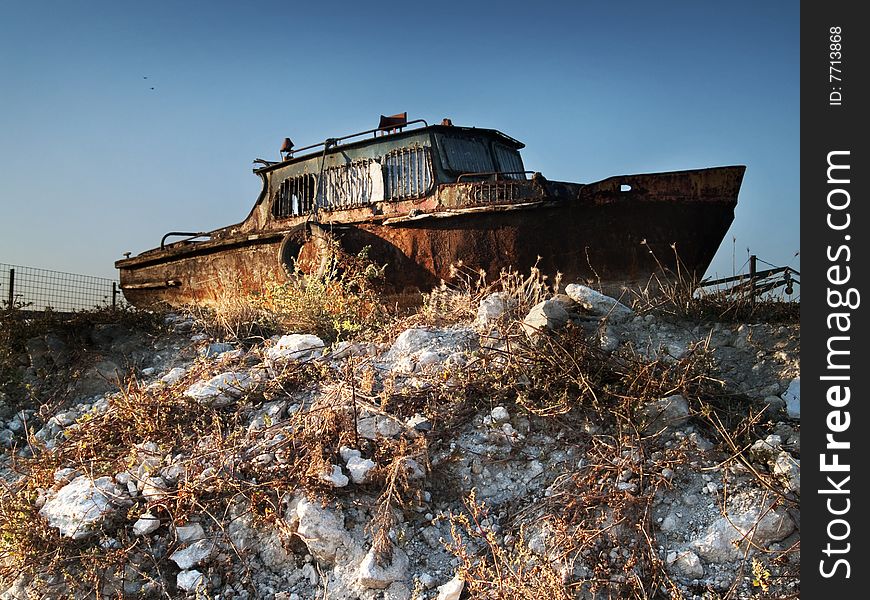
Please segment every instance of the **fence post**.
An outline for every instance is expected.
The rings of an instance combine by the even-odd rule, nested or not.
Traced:
[[[116,308],[117,288],[117,284],[113,280],[112,285],[112,308],[114,309]]]
[[[751,255],[749,261],[750,292],[750,302],[753,307],[755,304],[756,277],[757,269],[757,255]]]
[[[14,280],[15,272],[14,268],[10,268],[9,273],[9,283],[8,300],[8,304],[7,308],[12,311],[14,299]]]

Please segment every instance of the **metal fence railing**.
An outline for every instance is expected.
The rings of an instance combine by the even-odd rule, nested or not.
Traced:
[[[0,308],[19,308],[30,311],[42,311],[49,309],[59,312],[71,312],[98,308],[117,307],[125,302],[116,281],[111,279],[8,264],[0,263]]]

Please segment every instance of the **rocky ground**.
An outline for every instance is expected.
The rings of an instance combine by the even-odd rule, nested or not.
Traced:
[[[4,562],[0,598],[125,597],[308,599],[421,599],[575,597],[785,598],[799,595],[800,464],[799,327],[795,322],[702,322],[632,309],[581,286],[570,287],[512,319],[513,299],[502,293],[482,299],[475,318],[451,322],[416,318],[389,334],[330,345],[306,331],[243,344],[214,339],[189,315],[167,314],[159,336],[109,322],[89,327],[81,351],[52,331],[30,339],[17,358],[24,396],[50,374],[64,373],[62,401],[29,404],[26,397],[0,397],[3,493],[0,556]]]

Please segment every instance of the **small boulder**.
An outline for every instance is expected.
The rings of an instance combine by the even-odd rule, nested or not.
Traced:
[[[184,570],[178,573],[176,583],[178,588],[188,592],[194,592],[204,584],[205,579],[202,573],[195,569],[193,570]]]
[[[210,405],[217,407],[226,406],[232,403],[246,392],[252,389],[258,383],[258,379],[245,372],[224,372],[206,381],[199,381],[190,386],[183,394],[201,404]]]
[[[199,540],[181,549],[177,550],[170,555],[170,559],[174,561],[180,569],[185,570],[189,569],[194,566],[201,563],[211,557],[214,551],[215,547],[214,543],[209,540]]]
[[[335,488],[339,488],[347,486],[349,482],[349,480],[347,476],[343,474],[341,467],[338,465],[331,465],[331,471],[320,475],[321,482],[322,481],[329,484]]]
[[[781,396],[786,403],[786,410],[790,419],[800,420],[800,377],[791,380],[787,389]]]
[[[613,298],[605,295],[584,285],[576,284],[569,284],[565,289],[566,294],[592,315],[598,317],[604,317],[614,323],[622,323],[632,318],[633,312],[630,308]]]
[[[407,554],[402,549],[393,547],[390,563],[386,565],[378,564],[374,548],[369,550],[359,567],[358,582],[361,587],[372,589],[386,589],[392,582],[403,581],[407,576],[409,561]]]
[[[142,536],[148,535],[160,527],[160,519],[148,512],[144,512],[133,525],[133,535]]]
[[[669,427],[677,427],[687,422],[689,418],[689,408],[686,400],[680,393],[650,402],[641,407],[638,412],[645,424],[644,431],[653,432]]]
[[[795,524],[783,508],[774,509],[770,507],[763,511],[760,507],[755,507],[747,511],[720,517],[715,521],[696,539],[691,544],[694,550],[708,562],[717,563],[729,562],[740,558],[743,554],[741,548],[749,539],[754,547],[766,548],[770,543],[784,539],[794,531]]]
[[[191,542],[203,539],[205,539],[206,535],[203,526],[199,523],[193,523],[183,526],[175,526],[175,534],[178,541],[182,543]]]
[[[690,550],[686,550],[678,554],[672,566],[674,571],[688,579],[698,579],[704,576],[704,569],[699,556]]]
[[[308,548],[309,553],[316,559],[325,563],[333,563],[336,559],[337,554],[343,552],[352,542],[350,535],[344,526],[343,519],[334,511],[311,502],[303,498],[297,503],[294,513],[288,515],[287,519],[291,521],[298,520],[296,532]]]
[[[450,581],[438,587],[439,593],[436,600],[459,600],[462,594],[464,587],[464,582],[457,574]]]
[[[167,385],[174,385],[183,378],[186,373],[186,369],[181,367],[175,367],[167,373],[160,378],[160,380]]]
[[[512,299],[506,294],[502,292],[496,292],[487,296],[480,301],[477,314],[476,325],[482,327],[486,327],[490,326],[516,305],[516,301]]]
[[[555,331],[563,327],[568,323],[570,316],[564,305],[564,303],[554,299],[549,299],[536,304],[529,312],[523,321],[522,326],[523,330],[529,337],[533,337],[546,330]]]
[[[275,361],[279,360],[284,361],[292,360],[299,361],[307,361],[322,355],[326,347],[325,342],[317,336],[309,334],[293,334],[282,336],[273,347],[269,348],[266,353],[267,357]]]
[[[96,533],[101,523],[116,512],[118,504],[127,498],[125,492],[116,485],[111,477],[103,477],[93,480],[81,474],[64,486],[48,499],[38,513],[47,520],[49,525],[58,528],[62,536],[74,539],[81,539]]]
[[[363,459],[359,457],[352,457],[346,462],[347,471],[351,474],[351,478],[355,484],[361,484],[365,483],[369,472],[377,465],[370,459]]]

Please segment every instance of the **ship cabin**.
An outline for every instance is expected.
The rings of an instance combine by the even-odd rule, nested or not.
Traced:
[[[480,181],[525,180],[527,175],[519,151],[524,144],[496,130],[455,126],[447,118],[439,125],[429,125],[423,120],[407,122],[406,113],[382,118],[379,128],[339,138],[332,138],[320,143],[295,150],[290,140],[285,138],[281,162],[256,161],[265,165],[253,171],[263,179],[263,191],[257,203],[269,202],[267,219],[273,223],[303,216],[366,207],[368,214],[378,214],[377,205],[384,202],[418,200],[430,197],[441,184]]]

